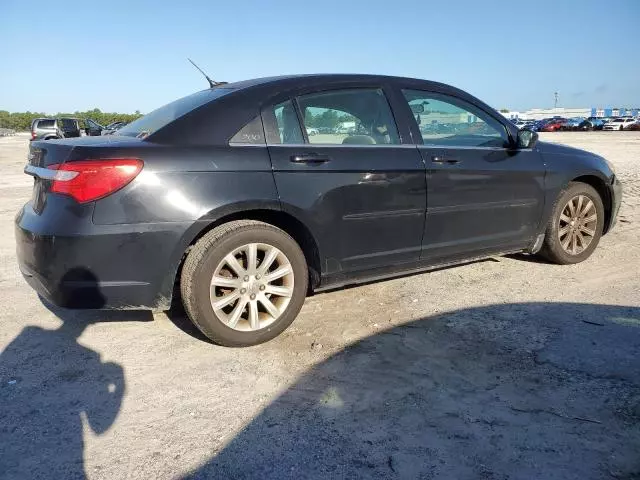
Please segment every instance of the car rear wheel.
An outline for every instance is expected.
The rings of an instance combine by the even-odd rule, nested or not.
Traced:
[[[601,237],[604,225],[604,208],[602,200],[597,191],[589,185],[573,181],[559,196],[555,205],[545,233],[545,239],[540,254],[550,261],[560,264],[574,264],[586,260],[596,248]]]
[[[301,309],[306,295],[308,280],[308,272],[304,254],[296,242],[284,231],[266,223],[247,220],[240,220],[221,225],[204,235],[189,252],[182,270],[180,284],[183,303],[188,316],[203,334],[216,343],[227,346],[242,347],[263,343],[277,336],[291,324]]]

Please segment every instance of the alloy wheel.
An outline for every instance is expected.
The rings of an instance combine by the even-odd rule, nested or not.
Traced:
[[[210,287],[210,298],[212,307],[217,316],[230,328],[240,331],[253,331],[265,328],[274,323],[286,310],[294,291],[294,275],[291,263],[284,253],[274,246],[263,243],[250,243],[235,249],[229,253],[220,261],[213,274]]]
[[[567,253],[571,255],[578,255],[585,251],[596,235],[596,231],[598,220],[596,207],[593,201],[585,195],[577,195],[569,200],[563,209],[559,219],[558,236],[562,249]]]

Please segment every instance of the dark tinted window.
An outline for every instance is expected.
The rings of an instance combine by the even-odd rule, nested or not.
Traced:
[[[337,90],[302,96],[298,100],[303,117],[309,143],[317,144],[376,145],[400,144],[397,128],[387,100],[381,89],[366,89]]]
[[[68,131],[77,129],[78,127],[76,120],[64,118],[58,120],[60,128],[64,131]]]
[[[118,135],[146,137],[175,120],[193,110],[232,91],[234,89],[216,88],[201,91],[177,100],[157,109],[124,127],[117,132]]]
[[[232,144],[264,144],[265,142],[262,123],[260,116],[255,118],[236,133],[231,139],[229,143]]]
[[[504,147],[510,140],[504,125],[482,110],[475,106],[455,97],[429,92],[413,90],[403,90],[404,95],[413,113],[425,145],[480,147]]]
[[[264,110],[264,125],[268,142],[274,144],[302,144],[304,141],[297,115],[291,99]]]
[[[55,121],[53,120],[39,120],[38,122],[37,120],[36,128],[54,128],[54,125]]]

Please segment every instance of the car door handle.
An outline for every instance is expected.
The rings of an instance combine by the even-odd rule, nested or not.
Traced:
[[[328,156],[314,153],[309,153],[303,154],[292,155],[289,160],[293,163],[302,164],[320,164],[325,163],[330,161],[330,158]]]
[[[383,173],[369,173],[364,174],[361,179],[358,183],[361,184],[376,184],[381,185],[390,183],[389,178],[388,180],[387,174]]]
[[[460,159],[452,157],[438,156],[432,156],[432,163],[436,163],[457,164],[460,163]]]

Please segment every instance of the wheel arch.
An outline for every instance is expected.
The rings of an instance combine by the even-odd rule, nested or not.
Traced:
[[[610,226],[612,211],[612,201],[608,186],[603,179],[595,175],[582,175],[571,180],[571,182],[577,183],[577,182],[589,185],[595,189],[601,197],[605,211],[605,218],[603,235],[608,232]]]
[[[306,225],[292,214],[273,208],[255,208],[227,213],[213,220],[197,222],[197,227],[187,233],[177,252],[177,261],[172,262],[172,270],[166,276],[159,289],[157,300],[158,309],[168,309],[178,294],[175,288],[179,280],[183,264],[191,248],[207,233],[220,225],[236,220],[252,220],[264,222],[281,229],[290,235],[300,246],[306,259],[309,271],[309,288],[310,292],[320,283],[321,264],[319,247],[316,239]]]

